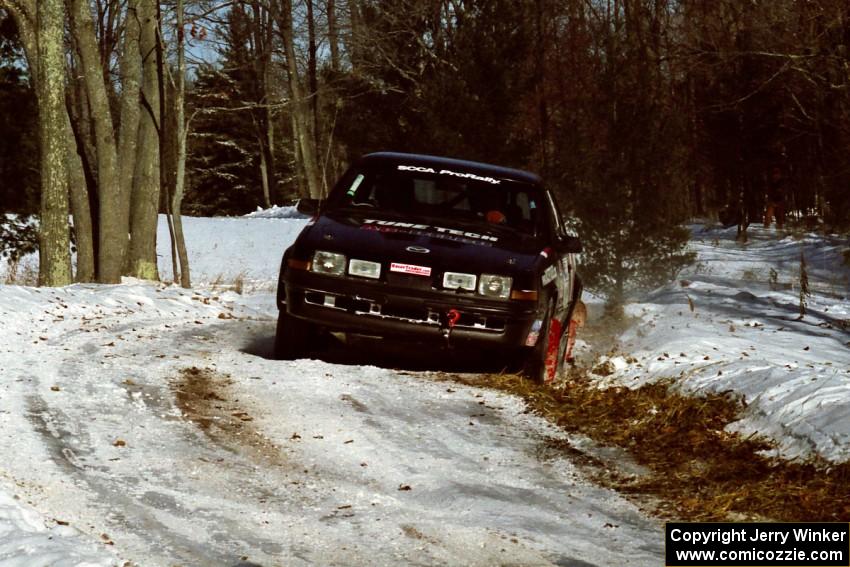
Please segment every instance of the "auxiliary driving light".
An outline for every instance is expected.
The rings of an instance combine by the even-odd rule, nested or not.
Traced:
[[[354,276],[375,279],[380,279],[381,265],[380,263],[356,259],[351,259],[348,268],[348,274]]]
[[[475,291],[477,277],[472,274],[449,272],[445,272],[443,278],[443,287],[446,289],[461,289],[469,291]]]

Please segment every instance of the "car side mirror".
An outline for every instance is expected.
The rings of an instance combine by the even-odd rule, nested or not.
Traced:
[[[316,199],[308,198],[302,198],[297,202],[296,206],[296,210],[301,213],[307,215],[311,216],[316,214],[319,210],[320,200]]]
[[[560,252],[565,253],[582,253],[582,246],[581,242],[579,238],[575,236],[568,235],[561,238],[558,247]]]

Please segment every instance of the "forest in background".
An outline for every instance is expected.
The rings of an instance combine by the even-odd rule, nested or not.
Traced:
[[[689,260],[682,222],[694,216],[716,217],[725,206],[759,223],[771,168],[781,167],[788,189],[787,207],[792,220],[830,230],[847,230],[850,219],[850,7],[845,0],[310,0],[204,1],[182,0],[0,0],[5,16],[0,27],[0,121],[5,135],[0,144],[0,197],[6,212],[45,212],[45,159],[39,110],[47,97],[36,97],[41,69],[47,5],[61,11],[59,88],[67,115],[64,184],[75,219],[84,217],[83,204],[89,203],[91,264],[76,270],[76,278],[112,282],[123,273],[156,279],[150,268],[150,219],[157,211],[203,215],[237,214],[302,196],[321,197],[348,163],[361,154],[381,150],[410,151],[472,159],[533,170],[545,177],[585,243],[585,276],[591,285],[617,303],[631,290],[658,284]],[[75,223],[76,245],[86,247],[86,223]]]

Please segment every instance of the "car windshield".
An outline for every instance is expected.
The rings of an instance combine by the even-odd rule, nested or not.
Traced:
[[[530,234],[538,234],[543,221],[544,195],[539,188],[529,184],[466,173],[452,172],[427,168],[406,168],[398,165],[398,169],[376,170],[365,170],[348,174],[331,197],[329,205],[333,208],[356,208],[412,218],[424,217],[488,225],[516,230]]]

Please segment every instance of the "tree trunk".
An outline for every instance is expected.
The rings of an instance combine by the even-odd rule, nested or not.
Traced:
[[[177,81],[174,104],[176,115],[177,156],[175,189],[172,199],[172,208],[175,242],[180,263],[180,278],[181,286],[185,288],[191,288],[189,263],[182,226],[181,208],[185,182],[186,147],[188,130],[185,118],[185,71],[184,16],[183,0],[177,0]]]
[[[67,285],[72,282],[68,217],[69,211],[66,161],[64,79],[65,75],[64,52],[64,6],[62,0],[39,0],[37,32],[38,54],[38,73],[39,139],[41,170],[41,218],[39,238],[39,253],[40,257],[39,284],[52,287]]]
[[[119,176],[118,193],[116,197],[117,209],[115,215],[121,219],[127,219],[126,233],[130,233],[130,206],[136,168],[137,151],[145,151],[139,144],[140,102],[140,84],[142,69],[142,63],[140,49],[140,14],[138,8],[140,0],[128,0],[125,21],[123,47],[120,62],[121,84],[120,126],[118,154],[119,162]],[[123,255],[126,262],[126,249]],[[122,264],[122,273],[126,267]]]
[[[294,173],[297,185],[298,195],[303,198],[310,198],[310,188],[307,183],[307,177],[303,165],[303,160],[301,156],[301,148],[297,133],[299,133],[294,111],[290,110],[291,137]]]
[[[349,0],[350,20],[351,31],[348,35],[349,42],[347,46],[347,50],[352,70],[356,70],[362,63],[363,44],[365,33],[365,25],[362,18],[360,4],[362,0]]]
[[[271,208],[270,191],[268,180],[268,170],[266,161],[265,150],[261,146],[260,159],[260,177],[263,195],[263,204],[265,208]]]
[[[321,147],[319,140],[319,120],[318,111],[319,107],[318,100],[318,82],[317,61],[318,57],[317,50],[315,17],[313,7],[313,0],[306,0],[307,8],[308,40],[308,64],[307,68],[308,76],[308,88],[307,97],[309,101],[309,106],[312,117],[312,131],[314,138],[313,144],[317,149]]]
[[[96,277],[92,219],[88,190],[82,159],[79,153],[67,108],[64,114],[65,126],[66,165],[69,188],[71,209],[73,216],[74,233],[76,238],[76,253],[77,251],[75,282],[93,282]]]
[[[69,113],[65,107],[63,114],[65,131],[64,136],[66,151],[66,164],[71,208],[74,219],[74,230],[76,237],[77,258],[76,281],[88,282],[94,280],[94,252],[92,238],[92,222],[85,176],[75,137],[71,125]],[[0,2],[0,6],[10,11],[17,25],[25,56],[33,78],[33,85],[36,96],[40,97],[40,79],[38,69],[39,62],[38,51],[38,42],[34,28],[35,12],[35,4],[27,6],[22,5],[8,6]]]
[[[138,11],[141,26],[140,47],[142,58],[142,110],[138,132],[137,153],[130,205],[130,226],[131,236],[127,262],[127,274],[139,278],[151,280],[159,279],[156,250],[159,204],[161,188],[160,167],[160,141],[161,110],[157,55],[157,19],[156,0],[139,0]]]
[[[264,206],[268,208],[271,204],[271,192],[276,186],[276,172],[274,156],[274,126],[272,112],[269,104],[271,99],[270,86],[272,78],[273,22],[270,9],[263,8],[261,2],[252,2],[253,20],[252,32],[255,52],[254,67],[256,90],[253,94],[254,100],[259,107],[252,111],[254,119],[256,135],[260,151],[260,172]]]
[[[275,129],[273,112],[271,108],[273,72],[272,63],[272,58],[274,46],[274,21],[271,10],[266,10],[264,62],[263,75],[263,100],[266,105],[262,108],[264,124],[264,143],[266,167],[266,182],[268,186],[267,207],[271,206],[274,195],[277,191],[277,165],[275,157]]]
[[[121,215],[119,166],[116,145],[107,92],[104,82],[100,62],[100,56],[89,5],[86,0],[70,0],[70,13],[71,27],[79,53],[93,124],[97,157],[97,177],[99,212],[98,280],[102,283],[119,283],[128,242],[128,218]]]
[[[286,66],[291,102],[291,110],[293,118],[294,135],[298,142],[298,148],[302,158],[301,162],[305,175],[310,198],[324,198],[315,144],[315,136],[309,102],[305,97],[303,83],[298,71],[293,35],[292,8],[291,0],[283,0],[282,9],[279,15],[280,21],[279,28],[282,38],[286,59]]]
[[[335,73],[340,71],[339,37],[339,33],[336,12],[336,4],[335,0],[327,0],[326,9],[327,15],[328,35],[328,39],[331,58],[331,70]]]

